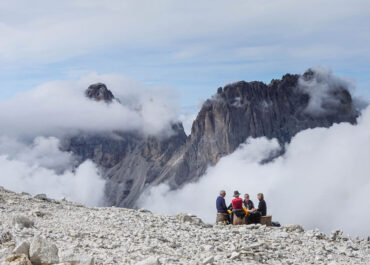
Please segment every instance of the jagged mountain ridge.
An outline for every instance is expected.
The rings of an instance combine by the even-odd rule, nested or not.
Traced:
[[[353,106],[351,95],[345,87],[337,86],[328,93],[332,100],[323,103],[324,112],[318,115],[307,112],[307,108],[310,98],[310,94],[299,87],[300,78],[307,81],[315,79],[315,71],[309,70],[302,75],[285,74],[281,80],[273,80],[268,85],[258,81],[250,82],[240,81],[218,89],[217,93],[210,99],[206,100],[192,126],[191,134],[187,137],[181,124],[173,124],[174,133],[170,138],[146,137],[136,133],[127,133],[115,132],[114,137],[108,134],[92,135],[83,135],[71,138],[66,146],[65,150],[71,151],[80,157],[81,161],[91,159],[103,168],[107,179],[106,194],[107,204],[125,207],[134,207],[137,200],[144,190],[151,186],[166,182],[174,189],[197,179],[204,174],[208,166],[216,164],[220,158],[231,153],[249,137],[258,137],[277,138],[281,144],[288,143],[296,133],[309,128],[322,127],[328,127],[335,123],[344,122],[356,123],[357,113]],[[96,84],[89,87],[91,98],[108,103],[114,99],[113,93],[108,101],[101,94],[109,95],[104,84]]]

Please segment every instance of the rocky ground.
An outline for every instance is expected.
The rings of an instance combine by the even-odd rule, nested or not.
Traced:
[[[16,264],[20,265],[41,264],[139,264],[143,265],[166,264],[354,264],[370,264],[370,243],[368,239],[351,238],[343,236],[339,230],[328,236],[317,230],[304,231],[299,225],[290,225],[279,228],[272,228],[258,225],[238,226],[208,225],[194,216],[182,214],[175,216],[156,215],[144,210],[134,210],[119,208],[89,208],[66,201],[55,201],[40,195],[34,197],[28,194],[17,194],[0,188],[0,264]]]

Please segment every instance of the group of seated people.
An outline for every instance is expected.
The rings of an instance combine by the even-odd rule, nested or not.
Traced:
[[[267,212],[267,208],[266,203],[264,199],[264,195],[258,192],[257,197],[259,201],[258,208],[255,208],[253,201],[250,200],[249,194],[244,194],[244,200],[240,199],[240,194],[238,191],[234,191],[233,199],[228,208],[226,205],[225,199],[226,193],[224,190],[221,190],[219,195],[216,201],[217,215],[216,223],[221,222],[227,222],[233,224],[233,220],[234,214],[238,217],[245,220],[246,224],[260,223],[261,216],[266,216]]]

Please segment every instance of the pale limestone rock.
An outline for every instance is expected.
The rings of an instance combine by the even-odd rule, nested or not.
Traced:
[[[22,254],[18,255],[19,254],[14,254],[12,255],[6,259],[7,264],[12,265],[33,265],[30,261],[26,255]]]
[[[150,257],[146,259],[141,261],[138,263],[135,264],[137,265],[160,265],[159,259],[156,257]]]
[[[15,215],[17,216],[13,216],[13,220],[12,221],[13,225],[21,229],[25,228],[29,228],[34,226],[34,224],[33,220],[32,220],[26,216],[22,215]]]
[[[57,263],[59,262],[58,252],[58,248],[52,243],[44,238],[43,238],[39,236],[35,236],[31,242],[30,247],[29,254],[32,264],[37,265],[47,265]]]
[[[27,256],[28,258],[29,256],[30,243],[28,241],[24,241],[22,242],[15,247],[13,251],[14,254],[22,255],[23,254]]]

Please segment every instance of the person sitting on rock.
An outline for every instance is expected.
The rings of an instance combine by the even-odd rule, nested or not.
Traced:
[[[226,205],[224,197],[226,196],[226,194],[225,190],[221,190],[216,200],[216,204],[217,214],[216,223],[223,222],[230,223],[230,219]]]
[[[259,201],[258,208],[251,211],[253,214],[254,223],[260,223],[261,219],[261,216],[266,216],[267,212],[267,207],[266,202],[265,202],[263,193],[259,193],[258,192],[257,197]]]
[[[234,192],[234,199],[233,199],[231,204],[232,204],[231,222],[232,223],[233,223],[233,219],[234,213],[237,217],[241,218],[243,218],[245,217],[245,213],[243,209],[243,201],[240,197],[239,199],[240,194],[237,190],[235,191]]]
[[[247,217],[246,219],[246,223],[249,224],[254,223],[255,216],[253,212],[252,212],[255,208],[254,209],[254,204],[252,200],[250,200],[249,194],[245,194],[244,196],[244,200],[243,202],[244,206],[248,211]]]
[[[244,196],[244,200],[243,203],[245,208],[250,211],[250,210],[254,209],[254,204],[252,200],[250,200],[250,198],[249,194],[245,194]]]

